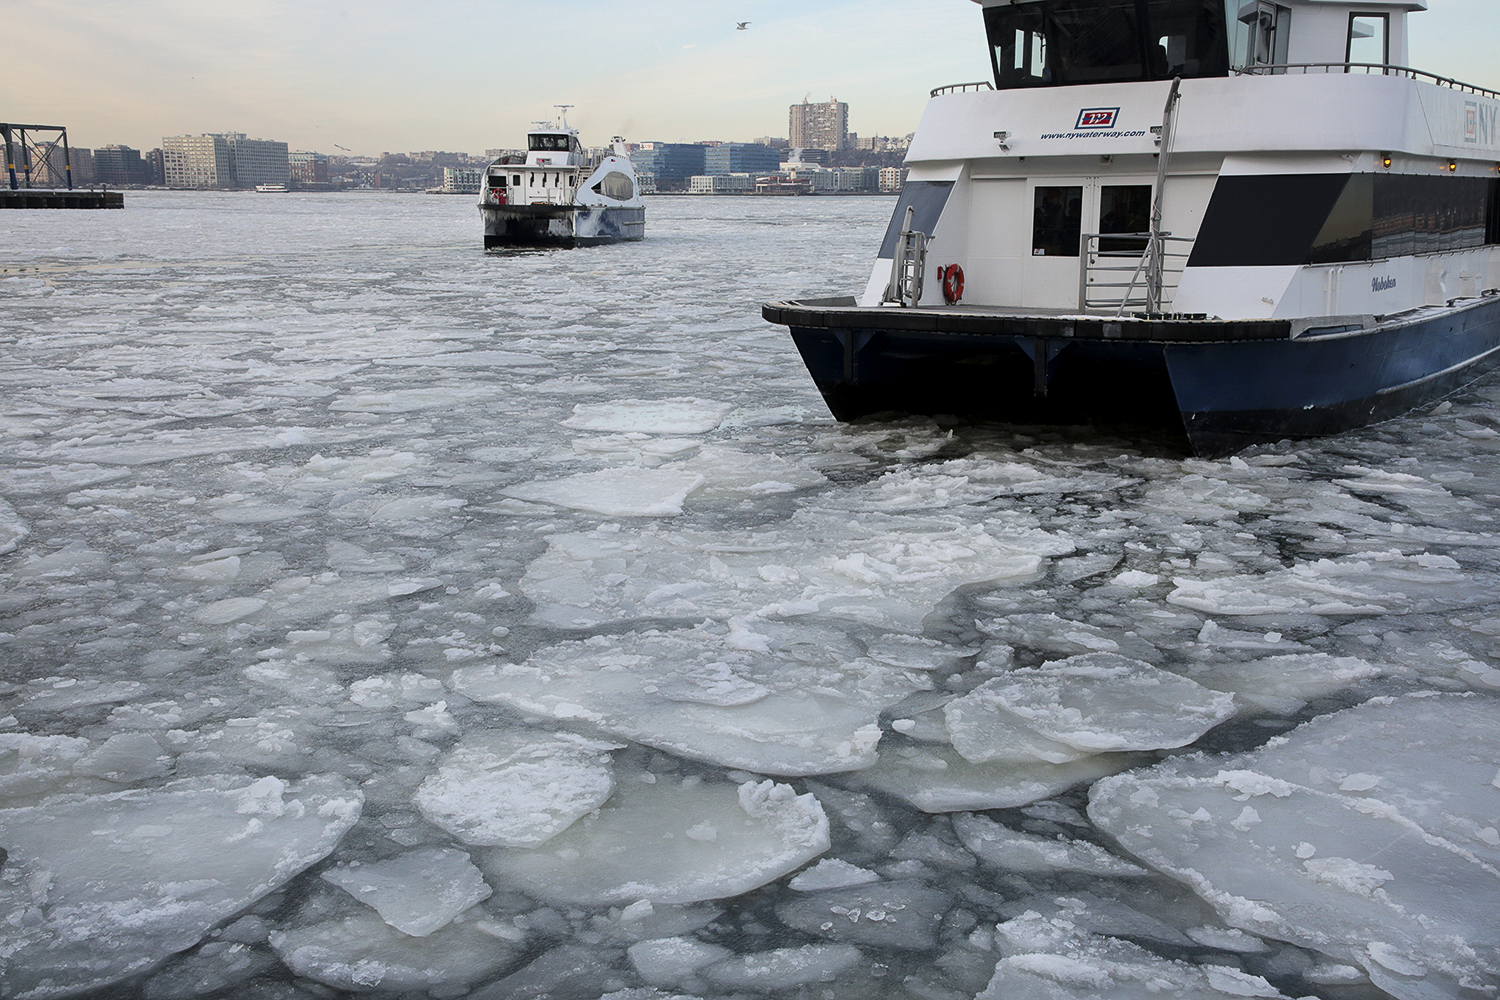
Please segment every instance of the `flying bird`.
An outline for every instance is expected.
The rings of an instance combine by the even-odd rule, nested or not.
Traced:
[[[334,145],[338,148],[345,151],[349,151],[349,149],[340,145],[336,143]]]
[[[752,22],[747,21],[745,22],[737,22],[737,30],[746,30],[747,26]]]

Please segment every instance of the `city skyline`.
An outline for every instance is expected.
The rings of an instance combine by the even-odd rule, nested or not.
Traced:
[[[567,5],[495,5],[476,0],[440,0],[418,9],[384,0],[364,4],[301,6],[276,0],[252,8],[196,4],[186,0],[107,0],[80,6],[57,0],[13,0],[6,57],[11,78],[36,82],[11,94],[1,114],[10,121],[66,126],[73,145],[121,144],[149,151],[167,135],[236,132],[284,141],[293,149],[367,156],[416,150],[475,151],[516,146],[531,123],[554,116],[556,104],[574,104],[567,116],[590,145],[619,133],[632,141],[746,141],[785,133],[788,105],[833,94],[849,105],[849,130],[864,135],[904,135],[915,128],[932,86],[990,78],[979,7],[963,0],[749,0],[730,9],[672,0],[650,0],[624,17],[616,6],[593,0]],[[1430,0],[1430,10],[1411,17],[1413,66],[1500,90],[1500,69],[1486,57],[1500,31],[1500,5],[1493,0]]]

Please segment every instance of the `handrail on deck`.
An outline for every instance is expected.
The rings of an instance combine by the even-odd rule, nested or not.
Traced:
[[[1323,62],[1319,63],[1295,63],[1258,65],[1242,67],[1235,71],[1241,75],[1283,75],[1293,72],[1299,72],[1304,75],[1312,72],[1341,73],[1361,72],[1367,75],[1382,75],[1399,76],[1431,82],[1449,88],[1500,99],[1500,92],[1412,68],[1385,64],[1342,62]]]
[[[972,89],[976,91],[983,90],[994,90],[993,85],[988,81],[978,81],[949,85],[936,88],[930,91],[930,97],[936,97],[942,94],[965,91]]]

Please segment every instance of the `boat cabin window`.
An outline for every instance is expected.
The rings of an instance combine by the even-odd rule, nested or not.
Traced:
[[[1038,0],[1028,3],[989,7],[984,12],[998,89],[1228,75],[1229,53],[1226,26],[1226,0]]]
[[[591,187],[594,192],[615,200],[625,201],[634,197],[635,189],[634,183],[628,175],[618,171],[611,171],[600,181]]]
[[[1101,253],[1140,254],[1146,249],[1150,231],[1153,185],[1104,185],[1100,187],[1099,200],[1100,204],[1099,249]]]
[[[1371,64],[1384,66],[1389,64],[1389,14],[1350,14],[1349,30],[1346,53],[1346,62],[1357,64]]]
[[[1083,188],[1079,186],[1036,186],[1034,198],[1033,256],[1079,257],[1082,229],[1082,208]]]
[[[571,136],[565,135],[539,134],[529,135],[529,151],[559,151],[564,152],[569,151]]]

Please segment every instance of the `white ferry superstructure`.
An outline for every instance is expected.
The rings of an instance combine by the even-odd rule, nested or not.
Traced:
[[[834,416],[847,420],[883,411],[973,414],[1028,421],[1179,419],[1196,452],[1221,455],[1251,443],[1333,432],[1391,416],[1451,391],[1500,359],[1500,94],[1407,67],[1408,16],[1427,8],[1424,0],[980,0],[994,80],[934,89],[909,150],[907,181],[862,294],[855,298],[768,303],[764,317],[787,326]]]
[[[528,132],[526,154],[499,158],[486,169],[478,207],[482,215],[484,246],[580,246],[644,239],[645,209],[636,175],[624,138],[614,137],[607,154],[592,158],[579,141],[577,132],[563,121],[559,124],[543,125]]]

